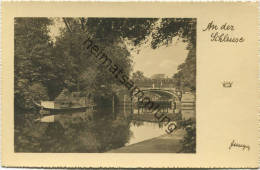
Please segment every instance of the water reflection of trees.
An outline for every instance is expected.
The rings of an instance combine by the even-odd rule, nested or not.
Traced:
[[[23,134],[23,136],[27,139],[23,140],[16,138],[15,143],[15,151],[18,152],[104,152],[124,146],[129,140],[131,135],[130,128],[130,120],[124,119],[115,119],[110,115],[104,116],[104,113],[102,113],[103,116],[97,117],[94,120],[90,121],[79,119],[71,121],[69,119],[65,122],[56,122],[47,124],[39,123],[35,124],[33,128],[26,125],[25,124],[23,128],[19,127],[19,134]],[[38,134],[33,136],[32,134]]]

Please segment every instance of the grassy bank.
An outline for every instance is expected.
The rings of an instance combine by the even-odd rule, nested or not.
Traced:
[[[184,137],[186,133],[187,132],[183,129],[179,129],[175,131],[175,133],[170,134],[166,134],[161,136],[150,139],[134,144],[117,149],[111,150],[108,152],[113,153],[180,153],[183,149],[182,144],[182,140]]]

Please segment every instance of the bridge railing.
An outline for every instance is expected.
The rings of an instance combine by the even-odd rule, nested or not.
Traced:
[[[173,82],[161,81],[138,81],[134,83],[136,84],[135,85],[139,87],[140,88],[174,88],[174,86]]]

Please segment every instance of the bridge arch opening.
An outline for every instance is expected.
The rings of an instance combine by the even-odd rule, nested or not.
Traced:
[[[144,94],[143,97],[139,98],[137,98],[141,96],[133,96],[133,101],[134,109],[137,109],[138,113],[148,113],[152,110],[146,107],[142,99],[147,98],[153,103],[159,105],[162,112],[171,113],[175,113],[176,107],[180,100],[179,96],[172,90],[160,89],[150,88],[152,89],[141,89],[142,93]]]

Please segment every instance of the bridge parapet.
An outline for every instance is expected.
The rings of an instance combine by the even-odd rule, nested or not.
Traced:
[[[140,88],[174,88],[174,86],[173,79],[167,78],[163,79],[148,79],[139,81],[135,81],[135,85],[139,87]]]
[[[169,96],[167,97],[178,101],[181,99],[181,93],[177,92],[175,88],[140,88],[141,91],[146,92],[158,93],[159,94]]]
[[[142,90],[165,90],[175,92],[176,90],[176,88],[172,87],[163,87],[159,88],[147,87],[139,87],[141,91]]]

